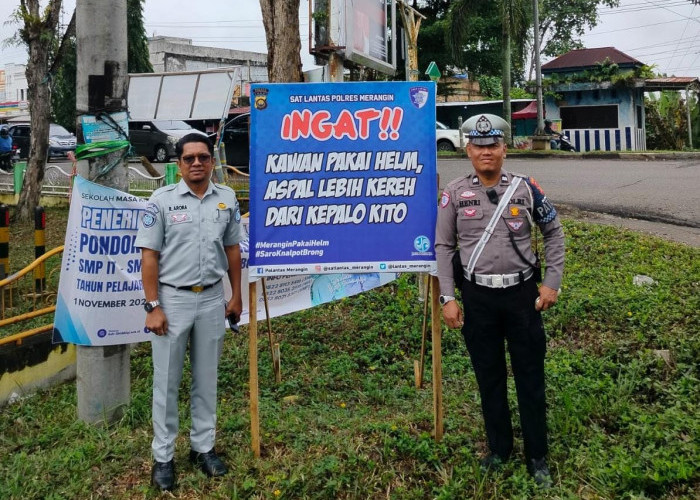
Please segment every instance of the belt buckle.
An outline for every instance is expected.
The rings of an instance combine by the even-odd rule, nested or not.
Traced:
[[[191,289],[192,292],[199,293],[203,291],[204,287],[200,285],[195,285],[197,286],[192,286]]]
[[[503,275],[493,275],[492,278],[492,286],[495,288],[502,288],[503,286]]]

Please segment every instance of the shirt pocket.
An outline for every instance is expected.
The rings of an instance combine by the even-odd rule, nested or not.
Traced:
[[[457,218],[459,222],[466,222],[468,223],[472,221],[477,222],[484,218],[484,213],[482,208],[478,206],[474,206],[470,207],[458,208]]]
[[[196,230],[193,226],[194,219],[192,213],[188,211],[179,211],[177,212],[169,212],[164,215],[164,222],[166,227],[165,234],[165,243],[168,245],[173,245],[177,246],[192,241],[197,237]]]
[[[231,213],[229,209],[216,209],[212,212],[209,227],[210,225],[210,233],[212,241],[222,240],[231,220]]]

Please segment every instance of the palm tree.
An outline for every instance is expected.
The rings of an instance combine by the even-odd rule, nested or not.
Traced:
[[[514,49],[522,54],[528,35],[528,29],[529,9],[527,0],[497,0],[496,4],[501,22],[501,38],[500,43],[503,104],[503,116],[510,124],[511,118],[511,104],[510,99],[512,56]],[[485,13],[484,8],[489,8],[490,3],[482,0],[456,0],[452,6],[448,18],[448,29],[446,35],[446,41],[455,60],[459,60],[464,47],[464,41],[467,37],[466,32],[476,16]],[[486,47],[491,41],[486,38],[479,41],[480,47]],[[508,144],[512,144],[512,138],[509,133],[506,140]]]

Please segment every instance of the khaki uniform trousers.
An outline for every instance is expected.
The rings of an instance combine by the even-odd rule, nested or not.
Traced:
[[[163,336],[154,336],[152,340],[153,376],[153,391],[152,414],[154,436],[152,446],[154,459],[159,462],[167,462],[173,458],[179,426],[178,411],[178,395],[183,373],[185,355],[189,343],[192,378],[190,393],[191,428],[190,433],[191,450],[202,453],[210,451],[215,444],[218,363],[222,349],[225,332],[225,306],[222,281],[199,293],[159,285],[159,299],[168,322],[168,333]]]

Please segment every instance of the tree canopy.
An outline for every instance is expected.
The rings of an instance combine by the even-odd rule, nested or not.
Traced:
[[[77,68],[76,55],[75,36],[71,36],[67,41],[68,45],[63,61],[53,79],[54,83],[52,95],[52,117],[55,122],[62,125],[69,130],[76,131],[76,74]],[[147,38],[143,18],[143,4],[145,0],[127,0],[128,73],[145,73],[154,72],[149,57]]]

